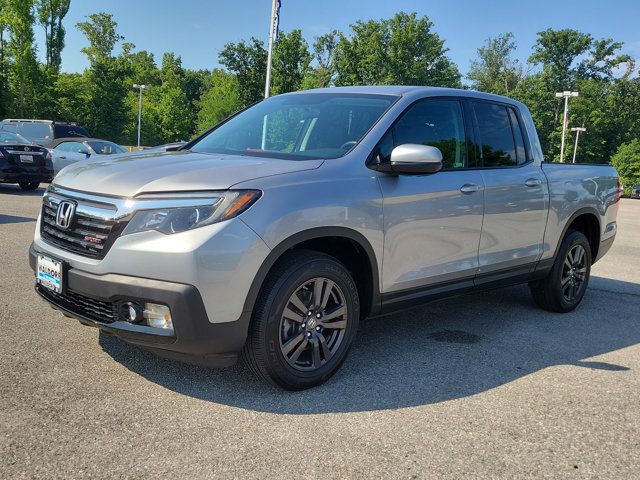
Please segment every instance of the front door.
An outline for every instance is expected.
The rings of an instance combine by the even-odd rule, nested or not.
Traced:
[[[383,175],[379,177],[383,198],[384,226],[385,233],[382,284],[382,294],[404,293],[414,289],[419,290],[454,281],[466,281],[471,287],[478,265],[478,248],[482,229],[483,207],[483,181],[481,171],[469,169],[474,166],[475,158],[472,151],[467,148],[467,138],[462,103],[455,98],[423,100],[411,106],[379,143],[378,150],[382,160],[387,160],[394,146],[410,143],[439,147],[443,155],[443,170],[435,174],[415,176],[405,175],[395,176]]]

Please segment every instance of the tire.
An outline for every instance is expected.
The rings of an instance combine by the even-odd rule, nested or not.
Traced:
[[[529,284],[534,301],[540,307],[551,312],[566,313],[572,311],[578,306],[582,299],[588,286],[592,261],[590,245],[585,235],[578,231],[568,231],[561,245],[550,273],[545,279]]]
[[[357,331],[360,313],[358,292],[354,281],[346,267],[333,257],[322,253],[306,250],[298,250],[289,253],[275,265],[265,281],[255,306],[246,342],[241,355],[244,362],[258,377],[288,390],[303,390],[323,383],[333,375],[345,359]]]
[[[40,183],[36,181],[21,181],[20,180],[19,185],[22,190],[29,191],[33,191],[35,190],[39,187]]]

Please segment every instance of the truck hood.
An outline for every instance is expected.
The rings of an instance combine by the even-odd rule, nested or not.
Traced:
[[[77,162],[64,168],[55,178],[54,183],[59,186],[87,192],[125,197],[132,197],[142,193],[217,190],[225,190],[238,183],[263,177],[319,168],[323,160],[286,160],[248,156],[182,152],[159,153],[128,155]]]

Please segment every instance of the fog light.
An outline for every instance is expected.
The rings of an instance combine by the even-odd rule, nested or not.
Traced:
[[[147,325],[151,327],[164,329],[173,331],[173,327],[171,315],[169,307],[163,305],[151,303],[146,303],[143,315],[146,320]]]
[[[132,302],[128,302],[122,305],[122,314],[127,321],[131,323],[136,323],[141,322],[144,318],[143,313],[143,309],[141,305]]]

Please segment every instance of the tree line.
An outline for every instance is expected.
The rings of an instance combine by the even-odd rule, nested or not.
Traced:
[[[516,98],[530,107],[548,160],[559,160],[562,102],[554,94],[565,90],[580,91],[580,96],[570,100],[570,126],[586,126],[587,132],[579,138],[578,162],[607,163],[621,148],[624,153],[615,158],[635,157],[640,162],[640,127],[640,82],[633,58],[623,52],[623,43],[608,38],[600,39],[572,29],[540,31],[525,65],[515,59],[516,43],[512,32],[490,38],[479,48],[465,78],[449,56],[444,40],[435,31],[429,17],[401,11],[389,19],[356,21],[347,32],[335,30],[316,38],[310,46],[299,29],[280,33],[274,47],[272,93],[277,94],[303,89],[347,85],[383,84],[424,85],[475,89]],[[137,92],[132,89],[133,83],[149,85],[143,96],[142,143],[149,145],[188,139],[238,110],[263,98],[267,53],[264,42],[256,37],[225,45],[218,55],[220,68],[193,70],[183,67],[180,55],[165,52],[159,62],[147,50],[139,50],[118,33],[117,22],[110,13],[94,13],[74,26],[86,36],[89,46],[82,50],[90,64],[82,74],[59,71],[65,42],[65,20],[71,0],[0,0],[0,117],[41,118],[81,122],[93,135],[132,145],[137,133]],[[44,29],[44,63],[38,61],[34,28]],[[570,135],[566,150],[567,159],[574,153]]]

